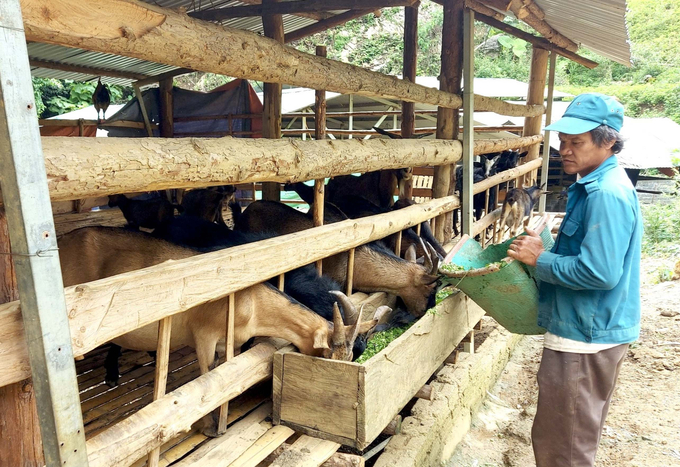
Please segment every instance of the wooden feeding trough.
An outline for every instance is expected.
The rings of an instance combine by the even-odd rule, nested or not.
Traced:
[[[274,356],[273,399],[273,421],[309,435],[361,449],[366,448],[414,396],[481,318],[485,312],[461,292],[448,297],[387,347],[363,364],[315,358],[292,352],[278,352]]]

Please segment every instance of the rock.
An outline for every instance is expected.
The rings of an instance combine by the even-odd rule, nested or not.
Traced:
[[[660,315],[664,317],[668,317],[671,318],[680,315],[680,312],[666,309],[666,310],[661,311]]]

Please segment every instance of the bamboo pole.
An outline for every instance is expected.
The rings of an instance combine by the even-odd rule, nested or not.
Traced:
[[[172,316],[163,319],[159,322],[158,339],[158,344],[156,356],[156,365],[153,398],[154,402],[165,395],[167,382],[172,322]],[[160,449],[160,445],[151,451],[148,456],[147,467],[158,467],[159,463]]]
[[[548,86],[547,107],[545,121],[545,126],[547,127],[551,124],[554,89],[556,62],[556,54],[554,51],[550,53],[550,69],[548,81]],[[547,185],[549,177],[550,141],[550,131],[544,131],[543,150],[542,158],[543,160],[541,175],[540,185],[544,190]],[[539,201],[539,214],[543,214],[545,212],[546,204],[546,194],[543,194]]]
[[[402,234],[404,232],[400,231],[397,234],[397,239],[395,247],[395,255],[399,256],[400,257],[401,256],[401,252]]]
[[[137,98],[141,113],[143,117],[144,122],[144,126],[147,132],[148,137],[153,137],[153,134],[151,125],[143,98],[142,94],[138,85],[133,82],[133,87],[136,98]]]
[[[463,180],[461,198],[462,207],[461,212],[461,233],[470,235],[472,231],[473,217],[473,159],[474,137],[473,129],[474,121],[474,58],[474,11],[467,9],[464,13],[464,38],[463,42],[464,56],[464,106],[463,161]]]

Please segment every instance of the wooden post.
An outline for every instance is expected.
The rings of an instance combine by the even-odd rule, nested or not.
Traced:
[[[75,367],[57,248],[56,237],[33,92],[22,14],[19,0],[3,0],[0,4],[0,117],[0,172],[10,240],[15,267],[26,339],[36,397],[37,409],[46,464],[50,467],[85,467],[88,462]],[[24,455],[30,462],[35,455],[34,439],[23,443],[29,451]],[[8,452],[2,451],[3,463]],[[17,465],[27,465],[22,458]],[[3,411],[3,422],[9,421]],[[25,422],[36,419],[30,415]]]
[[[443,34],[441,60],[440,90],[460,94],[463,63],[461,48],[463,41],[463,31],[462,27],[464,8],[464,3],[454,0],[445,0],[444,5]],[[437,114],[437,126],[436,139],[457,139],[459,123],[459,113],[457,109],[439,107]],[[456,184],[451,182],[456,173],[451,165],[435,167],[433,182],[433,197],[444,197],[452,194]],[[435,237],[443,244],[453,236],[453,215],[449,213],[439,217],[435,224]]]
[[[463,125],[464,129],[463,136],[463,189],[461,195],[462,211],[461,220],[461,233],[472,236],[473,220],[473,160],[474,138],[474,88],[474,11],[469,9],[464,11],[464,35],[463,45],[464,53],[464,91],[463,100],[464,106]]]
[[[282,85],[279,83],[264,83],[264,93],[263,124],[262,133],[264,138],[275,139],[281,139],[281,105]],[[284,29],[281,15],[267,15],[262,17],[262,20],[265,36],[273,39],[281,43],[284,43]],[[264,182],[262,185],[262,200],[280,201],[280,187],[279,183],[273,182]],[[263,5],[279,2],[278,0],[263,0]]]
[[[174,138],[174,132],[173,91],[173,78],[162,79],[159,83],[160,101],[160,131],[161,137],[168,138]]]
[[[80,118],[78,120],[79,136],[82,137],[84,136],[84,119]]]
[[[395,256],[396,254],[399,258],[401,256],[401,252],[402,234],[404,232],[400,231],[397,234],[397,239],[395,249]]]
[[[557,53],[553,51],[550,54],[550,69],[548,81],[548,91],[545,122],[545,126],[551,125],[551,117],[553,101],[556,60]],[[543,143],[543,162],[541,170],[541,179],[539,184],[542,188],[547,186],[549,175],[550,140],[550,131],[545,131]],[[546,207],[546,194],[543,194],[539,201],[539,214],[544,214]]]
[[[315,122],[315,140],[324,140],[326,135],[325,126],[326,128],[326,94],[325,90],[315,90],[315,104],[314,108]],[[313,218],[314,226],[323,226],[325,195],[325,179],[316,179],[314,186],[314,205]],[[327,57],[327,52],[326,46],[320,45],[316,45],[316,55],[322,57]],[[316,261],[316,267],[319,275],[322,275],[322,260]]]
[[[156,365],[154,385],[153,398],[154,401],[164,396],[166,391],[169,359],[172,322],[172,316],[170,316],[159,321],[158,339],[156,357]],[[148,455],[147,467],[158,467],[159,463],[160,447],[155,447]]]
[[[353,94],[349,94],[349,111],[348,124],[348,128],[349,132],[348,139],[352,139],[353,136],[351,132],[354,128],[353,127]]]
[[[43,453],[34,393],[31,379],[5,386],[0,388],[0,412],[2,419],[0,426],[0,451],[7,466],[39,467],[45,464]],[[4,208],[0,205],[0,304],[20,299],[19,297],[10,246],[9,233]]]
[[[546,80],[548,58],[549,54],[547,50],[534,45],[532,48],[532,56],[529,86],[527,100],[527,104],[532,104],[536,103],[543,104]],[[523,136],[532,136],[540,133],[542,122],[542,115],[535,117],[526,117],[524,125]],[[525,161],[527,162],[539,158],[539,145],[537,144],[529,148]],[[524,185],[530,184],[532,179],[535,178],[535,171],[524,176]]]
[[[415,83],[417,70],[418,24],[418,5],[411,7],[405,7],[404,32],[403,73],[403,79],[408,80]],[[411,102],[402,101],[402,110],[401,135],[403,139],[407,139],[412,138],[415,131],[415,104]],[[400,196],[407,199],[411,199],[413,191],[413,176],[411,167],[411,177],[401,181]]]
[[[226,326],[225,357],[225,363],[234,358],[234,335],[235,299],[235,294],[230,294],[228,301],[227,319]],[[227,430],[229,402],[227,400],[220,408],[219,418],[217,430],[217,434],[222,434]]]
[[[143,98],[141,91],[139,87],[136,83],[133,83],[133,87],[136,98],[137,98],[141,113],[143,117],[144,123],[145,128],[149,137],[153,137],[152,129],[146,108],[144,103]],[[174,121],[173,123],[173,130],[174,128]]]
[[[353,248],[348,251],[347,275],[346,284],[346,295],[351,297],[353,286],[354,267],[355,253],[355,249]]]

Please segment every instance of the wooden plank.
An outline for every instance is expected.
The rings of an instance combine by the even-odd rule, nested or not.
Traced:
[[[294,434],[294,431],[287,427],[278,425],[271,428],[240,456],[233,462],[227,465],[230,467],[254,467],[276,449],[290,437]]]
[[[270,467],[318,467],[328,460],[340,447],[341,445],[337,443],[308,436],[302,435],[287,449],[272,462]]]
[[[360,365],[349,362],[311,358],[295,353],[288,353],[283,356],[283,365],[284,383],[282,388],[280,420],[310,427],[349,439],[356,438],[357,422],[357,392],[359,385],[359,373],[364,370]],[[314,381],[313,386],[308,383]]]
[[[437,306],[434,313],[428,313],[406,332],[385,349],[365,363],[366,373],[366,438],[362,444],[363,448],[373,441],[393,418],[427,381],[431,375],[453,351],[461,340],[485,312],[460,293],[449,298]]]
[[[460,97],[347,64],[307,54],[250,32],[189,18],[186,14],[149,4],[128,0],[83,0],[76,9],[70,0],[23,0],[22,8],[27,40],[56,44],[148,60],[169,65],[259,81],[282,83],[349,94],[356,94],[425,103],[454,108],[461,107]],[[543,106],[530,109],[523,105],[506,104],[502,100],[485,98],[483,100],[505,114],[533,112],[543,113]],[[100,22],[99,11],[107,11],[107,22]],[[257,66],[253,66],[253,57],[257,57]]]
[[[172,316],[160,320],[159,324],[158,335],[158,343],[156,357],[156,368],[154,381],[153,400],[158,400],[165,394],[167,382],[170,347],[171,332],[172,326]],[[158,467],[160,451],[160,445],[149,453],[147,463],[148,467]]]
[[[24,317],[25,332],[44,455],[46,464],[50,466],[88,466],[83,424],[79,409],[78,389],[63,288],[61,278],[55,233],[34,98],[26,43],[19,0],[0,1],[0,169],[11,248],[13,254],[19,294],[23,303],[21,311]]]
[[[280,424],[280,415],[282,391],[283,375],[283,371],[284,367],[283,362],[284,358],[284,354],[292,352],[296,350],[293,346],[287,346],[276,352],[273,358],[272,396],[273,406],[272,415],[273,423],[277,425]]]
[[[271,413],[271,403],[265,403],[243,419],[233,425],[221,437],[212,439],[205,443],[198,449],[174,465],[174,467],[225,466],[233,462],[248,450],[250,446],[266,433],[271,427],[271,423],[263,422]]]
[[[127,222],[122,212],[118,209],[104,209],[106,210],[77,213],[60,214],[54,216],[55,228],[57,236],[60,236],[77,229],[85,227],[97,226],[120,227],[124,226]]]
[[[257,345],[228,362],[184,385],[181,390],[172,392],[148,405],[134,414],[87,441],[88,460],[91,467],[116,467],[128,465],[187,429],[197,420],[228,400],[232,399],[250,387],[271,376],[272,357],[277,348],[270,340]]]

